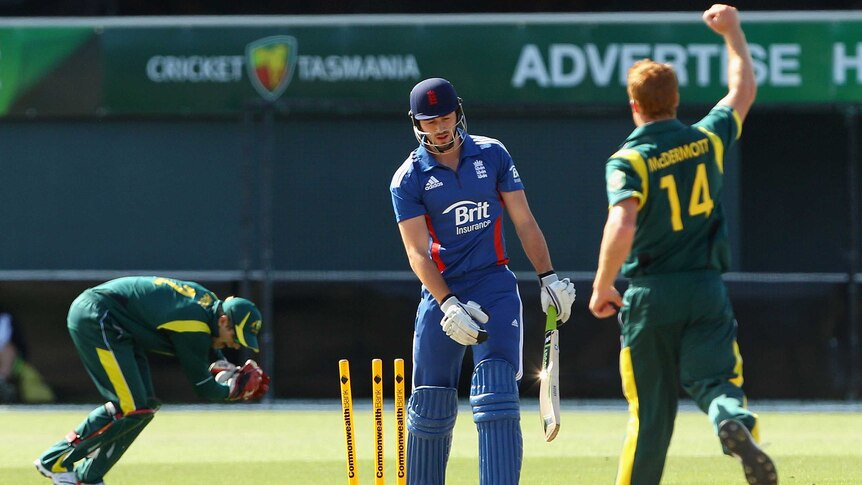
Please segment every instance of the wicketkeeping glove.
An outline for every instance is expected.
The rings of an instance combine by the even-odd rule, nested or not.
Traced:
[[[440,324],[443,330],[450,338],[463,345],[473,345],[484,342],[488,337],[487,333],[480,324],[488,323],[489,317],[479,304],[473,301],[469,301],[465,304],[460,302],[454,293],[446,296],[440,306],[444,314]]]
[[[264,394],[268,389],[270,378],[259,367],[255,361],[249,359],[245,363],[234,375],[227,380],[227,384],[230,389],[228,400],[249,400],[258,398]]]
[[[547,310],[550,306],[554,306],[558,315],[557,320],[564,323],[568,320],[571,314],[571,308],[575,300],[576,294],[574,286],[567,277],[561,280],[559,280],[555,272],[551,271],[540,275],[541,287],[541,301],[542,309],[547,315]]]
[[[267,393],[269,389],[269,385],[271,381],[270,377],[264,371],[260,371],[263,372],[261,382],[256,391],[252,395],[249,399],[252,400],[256,400],[260,398]]]
[[[215,378],[216,382],[223,384],[227,384],[228,379],[234,376],[239,371],[239,367],[226,360],[222,359],[212,363],[209,367],[209,371]]]

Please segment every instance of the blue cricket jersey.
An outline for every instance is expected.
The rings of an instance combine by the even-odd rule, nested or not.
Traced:
[[[503,233],[503,203],[500,193],[523,190],[523,185],[511,157],[501,142],[496,139],[462,133],[464,140],[461,150],[458,170],[454,171],[438,163],[423,145],[415,149],[395,173],[390,186],[391,195],[397,222],[424,215],[429,231],[429,254],[445,279],[456,278],[487,268],[507,264],[508,260]]]

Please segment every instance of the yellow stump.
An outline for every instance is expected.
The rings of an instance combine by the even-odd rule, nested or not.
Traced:
[[[346,443],[347,461],[347,476],[349,485],[358,485],[358,463],[356,457],[355,433],[353,407],[351,388],[349,362],[345,359],[341,359],[339,363],[341,390],[341,395]]]
[[[406,435],[405,412],[405,396],[404,359],[395,359],[394,364],[394,379],[395,383],[394,400],[396,423],[395,429],[396,431],[397,471],[396,476],[398,485],[406,485]]]
[[[372,397],[374,428],[375,478],[375,485],[385,485],[384,460],[384,437],[383,416],[384,412],[383,405],[383,382],[382,359],[372,359]]]

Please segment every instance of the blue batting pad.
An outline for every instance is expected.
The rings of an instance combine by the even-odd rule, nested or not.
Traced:
[[[488,359],[480,362],[476,367],[472,376],[470,401],[479,436],[480,485],[518,485],[523,452],[523,445],[520,424],[520,413],[518,389],[514,367],[506,361],[499,359]]]
[[[445,472],[452,440],[452,433],[457,415],[457,391],[453,388],[422,386],[415,389],[410,397],[408,404],[407,427],[409,431],[407,451],[407,479],[409,485],[441,485],[445,483]]]

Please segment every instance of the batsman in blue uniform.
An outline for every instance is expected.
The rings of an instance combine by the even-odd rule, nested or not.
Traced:
[[[562,323],[569,318],[576,291],[568,278],[560,280],[553,270],[545,239],[528,205],[521,179],[506,148],[496,139],[468,134],[461,101],[451,83],[441,78],[429,78],[417,84],[410,93],[410,115],[418,145],[395,173],[390,188],[395,214],[411,268],[422,283],[421,298],[416,316],[413,346],[413,391],[408,403],[408,484],[443,485],[457,411],[457,385],[467,345],[472,346],[473,366],[470,401],[479,437],[480,484],[505,485],[518,483],[522,459],[518,382],[522,378],[523,309],[514,274],[509,269],[503,230],[504,207],[510,217],[525,252],[540,278],[542,310],[553,304]]]
[[[250,359],[241,368],[224,360],[219,349],[245,347],[258,352],[257,336],[261,326],[261,313],[250,300],[232,297],[222,300],[198,283],[154,276],[135,276],[115,279],[86,290],[71,304],[67,324],[72,340],[88,373],[107,402],[94,410],[73,430],[45,451],[34,463],[38,471],[57,484],[77,485],[103,484],[103,478],[152,419],[160,405],[155,396],[145,352],[176,356],[198,395],[212,401],[231,401],[257,399],[267,392],[269,377]],[[211,358],[219,359],[210,365]]]

